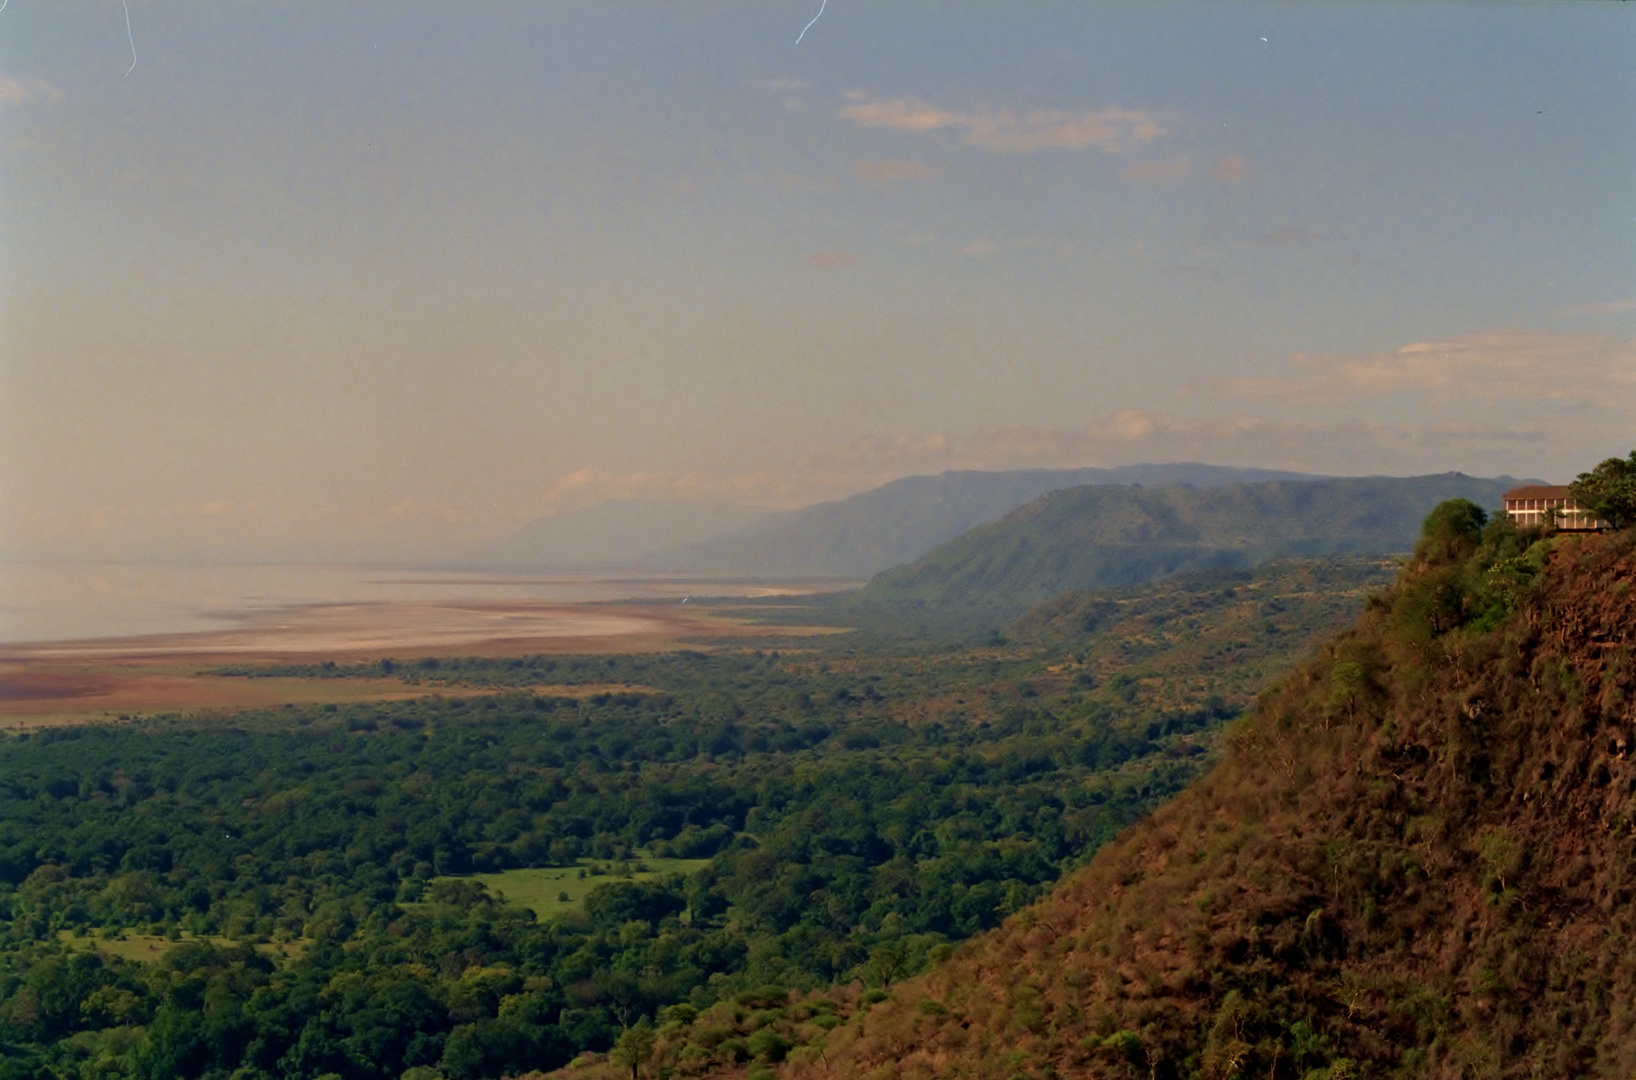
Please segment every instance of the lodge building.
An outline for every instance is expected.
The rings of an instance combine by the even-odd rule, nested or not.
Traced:
[[[1504,514],[1519,527],[1548,525],[1554,512],[1555,529],[1562,532],[1596,532],[1607,528],[1606,523],[1594,518],[1589,511],[1578,506],[1570,494],[1568,486],[1536,485],[1516,488],[1506,492],[1503,497]]]

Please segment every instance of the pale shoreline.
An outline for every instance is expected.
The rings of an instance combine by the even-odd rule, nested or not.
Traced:
[[[265,708],[330,700],[386,700],[427,695],[394,679],[248,679],[210,674],[211,667],[416,659],[429,656],[642,653],[705,647],[698,639],[766,638],[840,632],[831,627],[763,626],[737,618],[732,610],[675,601],[626,603],[538,601],[418,600],[297,605],[249,614],[237,627],[220,630],[0,645],[0,721],[19,724],[96,722],[152,713]]]
[[[287,614],[309,622],[307,611],[337,605],[415,604],[450,605],[450,617],[459,619],[461,641],[472,638],[471,617],[454,610],[462,605],[512,605],[536,611],[546,606],[679,604],[685,596],[753,599],[856,588],[861,582],[832,579],[772,579],[719,574],[679,575],[578,573],[302,564],[189,565],[101,563],[0,563],[0,650],[77,645],[104,651],[139,638],[161,648],[203,639],[198,635],[232,635],[222,641],[245,640],[240,631],[264,630]],[[388,626],[383,644],[394,648],[401,634]],[[522,626],[523,633],[556,634],[550,626]],[[424,619],[406,615],[403,624],[427,627]]]
[[[614,605],[544,601],[465,601],[380,601],[361,603],[312,603],[244,614],[235,626],[223,629],[8,644],[0,647],[0,659],[64,660],[85,658],[230,656],[248,654],[275,656],[314,655],[379,658],[391,650],[436,651],[501,642],[530,642],[551,653],[567,642],[714,632],[721,621],[682,612],[683,604]]]

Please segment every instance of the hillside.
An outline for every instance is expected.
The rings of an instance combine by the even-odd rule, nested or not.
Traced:
[[[1305,479],[1304,474],[1177,463],[1135,465],[1110,469],[1030,470],[995,472],[962,471],[901,479],[849,498],[781,513],[713,538],[677,545],[643,559],[643,566],[668,571],[728,571],[747,574],[867,576],[912,560],[981,523],[992,521],[1051,490],[1086,485],[1171,484],[1184,483],[1202,487],[1242,482]]]
[[[992,523],[974,529],[908,565],[885,571],[854,597],[859,606],[991,607],[1018,612],[1066,591],[1133,586],[1197,568],[1253,566],[1278,557],[1407,552],[1427,511],[1444,499],[1465,498],[1484,506],[1498,506],[1502,492],[1516,483],[1510,478],[1480,479],[1455,473],[1411,478],[1372,477],[1191,487],[1086,486],[1054,491]]]
[[[1353,558],[1280,560],[1249,570],[1213,570],[1180,575],[1137,589],[1069,593],[1038,606],[1013,624],[1007,635],[1021,645],[1042,647],[1047,657],[1060,657],[1063,672],[1082,684],[1137,679],[1144,696],[1190,695],[1195,700],[1215,692],[1237,707],[1248,706],[1263,687],[1307,657],[1322,642],[1351,624],[1369,596],[1392,583],[1397,568],[1391,559]]]
[[[469,553],[463,561],[481,565],[520,567],[613,567],[629,564],[643,556],[678,543],[703,539],[746,526],[777,512],[768,508],[719,502],[691,502],[635,499],[606,501],[579,510],[532,520],[511,534],[488,543]]]
[[[1469,529],[1445,516],[1423,555],[1350,631],[1265,695],[1218,768],[1000,929],[964,947],[931,976],[907,983],[783,1071],[786,1077],[1102,1077],[1629,1076],[1636,1072],[1636,956],[1632,951],[1636,802],[1636,671],[1631,658],[1636,614],[1636,542],[1630,533],[1530,543],[1503,524],[1489,527],[1479,548]]]

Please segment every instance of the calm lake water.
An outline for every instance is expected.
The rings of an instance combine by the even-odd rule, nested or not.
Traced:
[[[678,600],[687,595],[752,596],[811,590],[805,583],[732,580],[723,578],[649,577],[587,574],[509,573],[302,565],[187,566],[113,563],[0,563],[0,643],[21,643],[229,629],[266,612],[305,604],[407,601],[515,601],[582,602],[627,599]]]

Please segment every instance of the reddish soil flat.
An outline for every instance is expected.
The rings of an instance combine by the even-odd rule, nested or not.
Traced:
[[[229,630],[35,644],[0,649],[0,660],[163,659],[242,663],[250,657],[308,663],[315,657],[353,660],[412,655],[621,652],[673,647],[683,638],[732,636],[770,631],[696,608],[675,604],[602,605],[537,602],[424,601],[308,605],[255,616]]]
[[[106,693],[117,684],[117,679],[111,676],[71,670],[66,671],[24,670],[9,671],[0,670],[0,709],[11,703],[25,703],[42,701],[55,702],[95,696]]]
[[[410,686],[395,678],[368,679],[239,678],[209,675],[206,670],[221,665],[407,660],[426,656],[621,653],[661,651],[681,647],[685,639],[821,632],[810,630],[754,626],[702,607],[686,608],[676,603],[619,605],[516,602],[418,602],[314,605],[258,616],[238,628],[216,632],[47,643],[0,647],[0,723],[12,726],[88,722],[145,714],[274,707],[279,705],[412,698],[449,690]]]

